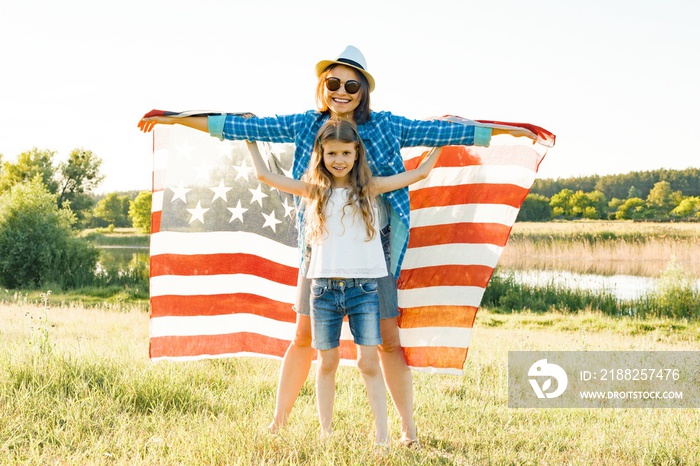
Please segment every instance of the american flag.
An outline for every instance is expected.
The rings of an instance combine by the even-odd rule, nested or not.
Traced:
[[[219,140],[186,127],[158,125],[154,134],[153,206],[151,244],[151,278],[150,359],[184,360],[236,356],[282,357],[294,335],[295,315],[293,308],[299,259],[294,198],[257,181],[245,143]],[[411,211],[410,240],[399,282],[400,336],[409,367],[422,371],[461,374],[467,354],[473,324],[482,296],[508,238],[519,208],[536,176],[537,169],[553,139],[551,133],[529,124],[508,124],[527,127],[539,134],[541,144],[532,145],[530,139],[496,135],[489,147],[450,146],[444,149],[430,177],[410,187]],[[294,147],[290,144],[259,144],[272,169],[290,176]],[[341,358],[345,364],[353,364],[356,354],[346,322],[341,337]],[[426,148],[403,149],[402,153],[407,169],[417,166]]]

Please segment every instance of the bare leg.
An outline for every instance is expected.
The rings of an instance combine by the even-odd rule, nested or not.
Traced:
[[[400,344],[397,318],[388,318],[380,320],[380,328],[383,343],[379,347],[379,357],[386,384],[401,421],[402,441],[407,444],[418,439],[413,418],[413,388],[411,371],[408,367]]]
[[[285,425],[295,402],[308,375],[313,358],[314,350],[311,346],[311,321],[309,316],[297,314],[296,329],[295,337],[286,352],[280,370],[274,419],[269,427],[271,432],[276,432],[281,426]]]
[[[318,366],[317,377],[317,402],[322,438],[332,434],[332,419],[335,391],[335,376],[339,361],[339,347],[328,350],[320,350],[319,353],[320,358]]]
[[[377,445],[385,445],[389,442],[387,411],[386,392],[380,367],[377,349],[375,346],[368,346],[358,345],[358,367],[363,377],[365,382],[371,409],[375,420],[376,438]]]

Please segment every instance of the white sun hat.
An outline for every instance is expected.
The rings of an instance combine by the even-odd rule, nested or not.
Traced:
[[[374,78],[372,76],[367,70],[366,60],[360,50],[353,46],[347,46],[343,52],[334,60],[323,60],[317,63],[316,68],[316,75],[319,76],[332,64],[338,64],[351,67],[362,73],[366,78],[369,84],[369,91],[372,92],[375,86]]]

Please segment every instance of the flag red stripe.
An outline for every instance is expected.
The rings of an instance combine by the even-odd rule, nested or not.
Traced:
[[[234,294],[200,295],[177,296],[173,295],[156,296],[151,298],[151,318],[173,316],[179,317],[223,315],[241,313],[254,314],[285,322],[295,322],[296,316],[291,304],[270,299],[255,294],[241,293]]]
[[[412,210],[429,207],[465,204],[503,204],[518,208],[528,193],[528,189],[512,184],[485,184],[467,184],[455,186],[443,186],[423,188],[411,192],[410,199],[410,206]]]
[[[496,223],[455,223],[449,224],[418,227],[410,228],[409,248],[446,244],[458,243],[473,244],[490,244],[502,247],[506,245],[510,231],[512,227]]]
[[[243,274],[256,275],[276,282],[292,286],[296,286],[299,269],[281,264],[252,254],[235,253],[229,254],[182,255],[172,254],[162,254],[151,257],[151,276],[172,275],[204,275]]]
[[[446,146],[443,149],[436,163],[435,167],[456,167],[475,166],[482,165],[482,157],[478,154],[469,150],[463,146]],[[404,164],[407,171],[416,168],[423,157],[423,155],[404,160]],[[423,154],[428,153],[425,150]]]
[[[160,232],[162,213],[163,212],[159,210],[159,211],[152,212],[151,217],[151,234],[155,233]]]
[[[533,148],[525,148],[521,146],[501,146],[497,149],[483,147],[445,146],[435,166],[445,168],[457,168],[483,166],[506,166],[519,167],[536,172],[541,158],[540,154]],[[419,152],[415,151],[403,162],[407,170],[416,168],[427,151],[419,155],[413,155]]]
[[[415,367],[426,367],[462,370],[466,359],[468,350],[467,348],[447,347],[408,347],[403,349],[408,365]]]
[[[427,306],[423,307],[418,307],[401,309],[401,314],[399,318],[399,327],[404,328],[441,327],[457,327],[472,328],[475,318],[477,312],[477,308],[472,306]]]
[[[246,351],[280,357],[284,356],[290,341],[273,338],[258,334],[246,332],[231,334],[183,336],[151,337],[150,342],[150,358],[173,357],[192,357],[206,355],[221,355],[229,353],[246,352]]]
[[[486,288],[494,269],[491,267],[480,265],[449,265],[445,265],[424,267],[413,269],[403,269],[399,279],[399,289],[411,289],[435,286],[472,286]]]
[[[150,338],[149,358],[185,357],[198,357],[206,355],[216,356],[233,353],[248,352],[279,357],[283,357],[289,345],[289,341],[249,332],[242,332],[231,334],[209,335],[155,337]],[[356,360],[356,347],[352,341],[341,340],[339,350],[341,359]]]

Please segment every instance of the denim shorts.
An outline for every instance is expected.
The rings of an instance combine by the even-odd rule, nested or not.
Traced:
[[[311,291],[311,307],[312,347],[319,350],[329,350],[339,346],[343,318],[347,316],[351,332],[357,345],[374,346],[382,343],[379,320],[379,302],[377,288],[377,281],[373,279],[330,279],[320,278],[312,280]]]
[[[397,293],[397,281],[390,272],[388,275],[377,279],[379,300],[379,310],[381,319],[393,318],[399,316]],[[294,309],[298,314],[310,316],[310,306],[311,280],[299,273],[297,284],[297,292],[295,300]],[[388,271],[390,268],[389,229],[387,227],[381,231],[381,237]]]

